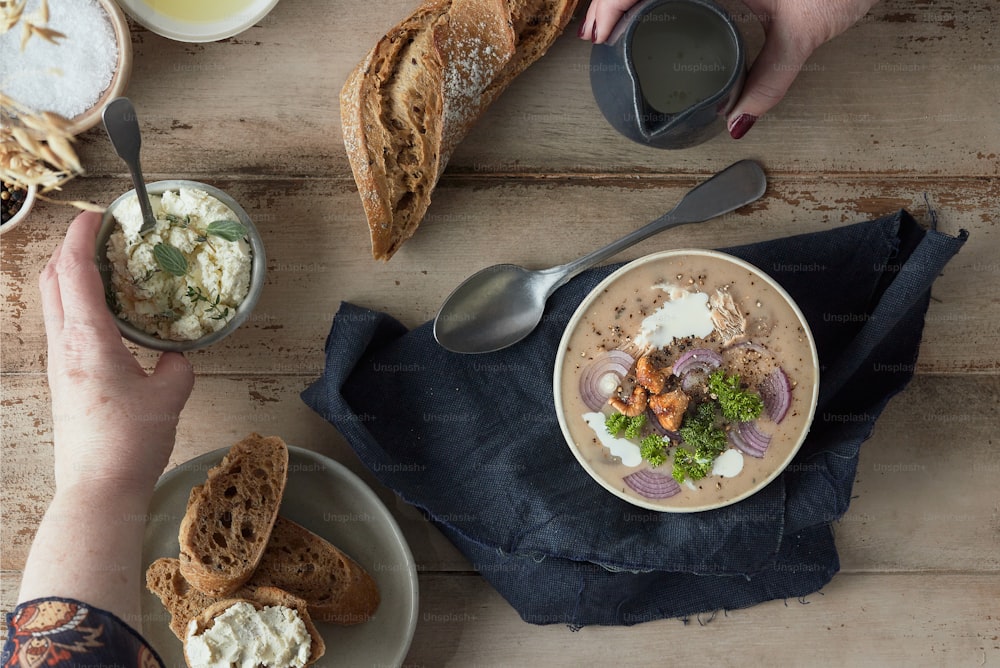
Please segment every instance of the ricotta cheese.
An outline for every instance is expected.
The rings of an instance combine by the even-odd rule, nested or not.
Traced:
[[[267,606],[259,610],[248,602],[242,601],[232,605],[213,620],[213,626],[196,635],[197,622],[193,619],[188,626],[185,653],[191,668],[256,668],[261,665],[273,668],[302,668],[308,660],[311,647],[311,638],[303,620],[294,609],[283,606]]]
[[[157,226],[143,237],[138,234],[143,221],[137,197],[133,195],[120,203],[112,213],[119,225],[108,240],[107,257],[112,266],[111,286],[118,316],[146,332],[170,340],[193,340],[220,329],[235,316],[236,309],[250,291],[251,250],[245,238],[232,241],[207,233],[208,224],[220,221],[238,221],[236,214],[218,199],[199,189],[182,188],[149,197]],[[187,262],[187,272],[181,276],[176,276],[163,269],[156,260],[153,249],[159,244],[167,244],[181,253]]]

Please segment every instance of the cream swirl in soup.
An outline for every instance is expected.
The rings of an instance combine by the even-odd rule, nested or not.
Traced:
[[[557,392],[563,430],[582,465],[606,488],[637,505],[665,511],[691,511],[721,506],[748,496],[772,479],[791,459],[808,430],[816,400],[818,369],[814,344],[799,311],[776,284],[752,266],[725,255],[706,251],[671,252],[631,265],[611,276],[580,308],[562,342]]]

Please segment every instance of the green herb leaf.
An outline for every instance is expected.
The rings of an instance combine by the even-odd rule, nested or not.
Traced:
[[[715,402],[707,401],[698,406],[694,412],[686,415],[679,433],[687,448],[677,448],[674,454],[673,477],[679,482],[683,482],[687,478],[698,480],[706,476],[711,468],[712,462],[727,448],[727,438],[724,430],[716,426],[717,406]]]
[[[670,444],[669,440],[656,434],[650,434],[641,441],[640,446],[640,453],[643,459],[650,463],[654,467],[658,467],[666,461],[667,453],[667,448]]]
[[[206,229],[206,234],[217,236],[231,242],[234,242],[247,236],[249,231],[242,223],[232,220],[220,220],[209,223]]]
[[[609,434],[616,437],[620,431],[624,430],[626,438],[637,438],[646,422],[646,417],[644,413],[634,417],[628,417],[618,411],[607,416],[605,420],[605,426]]]
[[[186,259],[179,249],[169,244],[160,242],[156,244],[153,249],[153,255],[155,260],[161,269],[175,276],[184,276],[187,272],[188,267]]]
[[[757,393],[740,388],[740,375],[727,376],[721,369],[712,373],[709,379],[709,390],[712,395],[716,396],[725,418],[732,421],[750,421],[759,417],[763,409],[763,401]]]

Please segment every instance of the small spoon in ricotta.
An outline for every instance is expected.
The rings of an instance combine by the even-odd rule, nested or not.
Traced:
[[[145,183],[141,172],[139,155],[141,146],[141,135],[134,106],[128,98],[120,97],[114,99],[106,105],[102,113],[102,118],[104,126],[116,153],[128,166],[137,196],[143,220],[139,233],[141,237],[156,227],[156,221],[151,206]]]

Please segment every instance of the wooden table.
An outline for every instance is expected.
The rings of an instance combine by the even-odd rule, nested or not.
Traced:
[[[416,666],[559,665],[904,665],[979,666],[1000,664],[1000,448],[996,431],[1000,406],[1000,262],[997,217],[1000,206],[1000,56],[999,11],[993,0],[884,2],[849,32],[818,50],[784,101],[737,143],[724,135],[693,149],[674,152],[643,148],[618,136],[602,118],[589,91],[588,45],[574,37],[582,10],[550,52],[512,85],[456,151],[420,230],[388,264],[371,260],[367,228],[342,144],[337,95],[346,75],[384,31],[412,10],[413,0],[353,1],[283,0],[261,23],[235,38],[204,45],[175,43],[133,25],[135,66],[128,94],[138,107],[145,139],[143,161],[150,178],[193,178],[220,186],[244,204],[264,233],[268,256],[267,287],[252,320],[221,345],[191,355],[198,381],[182,418],[171,466],[237,440],[251,430],[278,435],[343,462],[373,486],[398,519],[418,562],[421,592],[419,620],[407,664]],[[670,246],[714,247],[830,228],[906,208],[926,222],[930,203],[948,234],[966,228],[972,238],[935,284],[915,379],[889,406],[862,452],[852,506],[835,527],[843,569],[825,589],[803,600],[777,601],[708,618],[654,622],[628,628],[535,626],[524,623],[439,532],[372,478],[339,433],[304,405],[297,395],[321,372],[324,339],[341,300],[389,312],[410,326],[429,320],[450,290],[474,270],[502,260],[539,268],[571,259],[658,216],[703,177],[745,156],[761,160],[771,180],[765,199],[736,214],[654,238],[622,254],[630,258]],[[28,547],[52,491],[50,407],[45,377],[45,343],[36,278],[74,213],[66,208],[43,203],[19,228],[2,237],[2,585],[0,608],[11,609]],[[87,176],[71,183],[65,195],[107,203],[131,185],[101,130],[91,130],[79,139]],[[760,31],[744,10],[742,24],[754,45]]]

